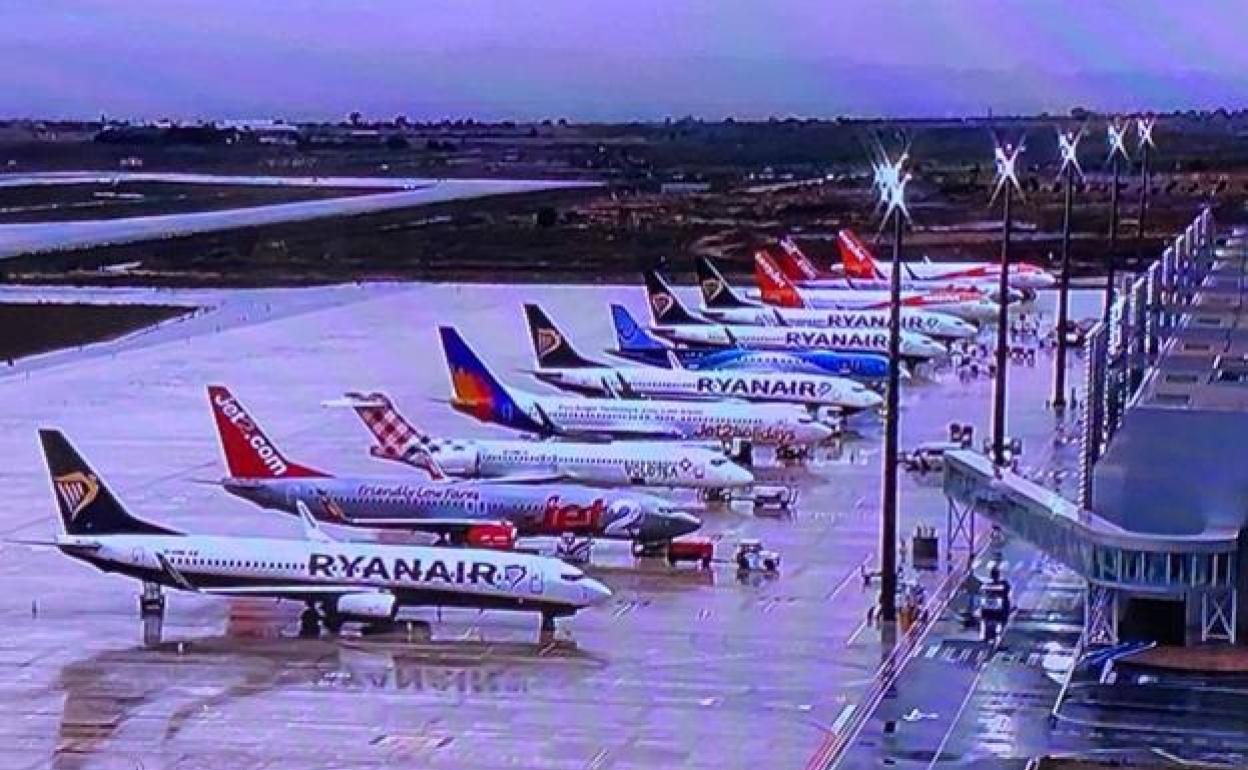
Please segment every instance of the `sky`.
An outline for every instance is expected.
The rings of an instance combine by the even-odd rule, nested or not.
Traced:
[[[337,119],[356,109],[371,117],[512,119],[631,120],[693,115],[710,119],[727,117],[934,116],[1064,112],[1076,105],[1108,111],[1233,107],[1248,102],[1248,49],[1243,36],[1244,0],[552,0],[1,0],[0,5],[0,117],[244,118]]]

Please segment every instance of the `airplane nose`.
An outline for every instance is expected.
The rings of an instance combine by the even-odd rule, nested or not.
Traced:
[[[863,391],[858,394],[858,399],[857,408],[867,410],[877,408],[882,405],[884,400],[881,395],[868,389]]]
[[[643,542],[657,543],[666,541],[698,530],[702,524],[701,520],[695,516],[681,511],[665,511],[661,513],[648,514],[643,521],[638,533],[638,539]]]
[[[739,465],[733,463],[728,466],[727,475],[727,481],[729,486],[738,487],[748,486],[753,483],[755,479],[753,473],[747,469]]]
[[[584,577],[577,582],[581,590],[583,606],[597,606],[607,601],[612,596],[612,592],[606,585],[595,579],[587,577]]]

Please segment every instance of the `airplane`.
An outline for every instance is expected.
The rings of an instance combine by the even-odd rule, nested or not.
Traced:
[[[656,271],[646,271],[645,281],[654,323],[650,328],[653,333],[672,342],[692,347],[742,347],[752,349],[796,350],[817,349],[886,353],[889,348],[887,332],[868,329],[856,329],[725,325],[698,318],[688,311]],[[900,337],[900,352],[903,360],[909,363],[926,361],[947,354],[946,347],[923,334],[902,330]]]
[[[934,262],[926,260],[922,262],[903,262],[903,278],[913,282],[915,288],[924,283],[963,284],[970,283],[982,286],[986,284],[995,288],[999,279],[1000,263],[988,262]],[[876,260],[869,247],[852,230],[844,229],[838,233],[837,246],[844,265],[844,275],[850,278],[885,280],[891,276],[891,262]],[[1007,276],[1009,286],[1022,290],[1033,299],[1036,290],[1054,287],[1057,278],[1038,264],[1023,262],[1011,262]],[[832,273],[820,273],[791,240],[786,238],[781,244],[782,248],[799,263],[803,262],[814,274],[809,277],[814,279],[834,277]]]
[[[887,310],[891,302],[891,292],[885,289],[800,289],[767,253],[755,252],[755,276],[759,289],[744,292],[748,298],[779,307],[827,309],[833,308],[866,310],[871,309]],[[981,292],[974,290],[913,291],[904,290],[900,293],[902,308],[916,308],[950,314],[968,321],[993,321],[997,318],[998,304]]]
[[[889,321],[888,310],[848,310],[775,307],[748,301],[739,296],[708,258],[700,256],[696,260],[696,267],[702,298],[701,316],[727,324],[865,329],[887,329]],[[978,326],[953,315],[913,308],[902,308],[900,319],[902,329],[917,332],[941,340],[965,339],[974,337],[978,331]]]
[[[783,272],[799,287],[807,290],[838,289],[888,291],[890,287],[891,262],[887,273],[878,270],[879,263],[870,257],[865,245],[851,231],[843,230],[838,234],[838,247],[846,260],[861,260],[864,253],[871,261],[871,267],[850,273],[844,266],[827,271],[820,271],[791,238],[781,239],[778,250],[771,251],[770,255],[778,264]],[[901,277],[901,288],[908,291],[925,292],[979,292],[996,300],[999,285],[994,273],[983,277],[937,278],[919,278],[906,271]],[[1008,302],[1016,302],[1034,298],[1035,291],[1012,286],[1007,289]]]
[[[397,529],[440,534],[458,542],[476,525],[501,521],[513,525],[521,536],[574,535],[660,544],[700,528],[700,520],[658,497],[631,491],[608,490],[535,478],[529,482],[417,480],[403,477],[335,477],[289,460],[264,432],[255,419],[225,387],[213,385],[207,390],[229,476],[221,482],[226,491],[265,508],[294,514],[301,502],[327,523],[382,529]],[[431,475],[437,476],[430,454],[417,458],[428,466]]]
[[[753,474],[718,451],[706,447],[654,441],[604,442],[581,442],[435,438],[423,432],[406,420],[384,393],[347,393],[345,401],[328,403],[353,407],[377,443],[369,449],[372,456],[426,469],[428,464],[420,458],[423,450],[436,459],[444,473],[459,478],[510,480],[529,474],[585,485],[614,487],[645,486],[707,490],[748,487],[754,481]]]
[[[860,380],[876,382],[887,376],[888,358],[883,354],[827,350],[789,350],[785,351],[736,348],[719,349],[676,347],[669,342],[657,338],[640,325],[626,308],[613,302],[610,306],[616,337],[616,348],[607,350],[608,354],[622,360],[663,368],[671,367],[673,357],[680,367],[695,371],[734,371],[789,372],[848,377]]]
[[[303,504],[298,507],[306,535],[301,539],[187,534],[132,516],[58,430],[38,431],[64,531],[49,542],[24,542],[36,546],[51,546],[102,571],[134,578],[145,583],[143,611],[149,613],[148,595],[166,587],[203,595],[265,597],[304,602],[301,631],[318,634],[321,624],[334,633],[346,622],[385,623],[394,620],[402,608],[422,606],[455,606],[540,612],[544,631],[553,629],[553,620],[607,601],[612,591],[577,568],[559,560],[510,551],[336,541],[321,529]],[[162,598],[152,614],[164,612]]]
[[[454,328],[442,326],[439,331],[454,394],[450,404],[457,410],[479,420],[546,437],[601,439],[717,440],[726,444],[737,439],[787,449],[815,446],[834,436],[834,429],[798,406],[785,404],[744,404],[659,400],[606,400],[542,395],[504,386],[481,361]]]
[[[883,400],[878,394],[854,380],[832,376],[777,372],[773,373],[688,371],[676,365],[666,369],[642,366],[612,367],[582,357],[541,308],[533,303],[524,306],[538,369],[532,373],[539,379],[560,389],[585,395],[630,398],[651,398],[731,400],[768,403],[798,403],[813,410],[832,409],[848,414],[879,407]]]

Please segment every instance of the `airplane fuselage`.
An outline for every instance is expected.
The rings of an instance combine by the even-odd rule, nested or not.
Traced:
[[[888,330],[889,310],[855,310],[784,308],[761,305],[752,307],[715,308],[702,307],[702,315],[727,325],[785,326],[866,330]],[[972,337],[979,331],[975,325],[951,314],[903,308],[900,317],[901,329],[940,339],[963,339]]]
[[[66,535],[57,539],[61,551],[100,569],[175,588],[187,588],[178,577],[207,592],[237,590],[264,596],[304,600],[322,593],[339,601],[351,595],[363,600],[352,603],[362,608],[386,609],[386,601],[377,601],[377,592],[394,598],[387,616],[401,606],[476,606],[486,608],[539,610],[563,615],[605,600],[610,593],[603,585],[557,560],[510,551],[265,538],[127,535],[84,536]]]
[[[885,331],[862,329],[831,329],[747,326],[731,326],[715,324],[650,327],[655,334],[672,342],[693,346],[720,347],[740,347],[759,350],[830,350],[884,353],[888,352],[888,335]],[[947,352],[944,346],[924,335],[903,330],[900,340],[900,351],[903,358],[922,361],[943,355]]]
[[[678,511],[670,502],[651,495],[566,484],[451,483],[414,481],[395,477],[353,478],[226,479],[226,490],[263,507],[295,514],[300,501],[318,518],[327,522],[380,528],[417,529],[422,523],[436,525],[441,521],[508,521],[523,535],[558,535],[568,532],[596,537],[660,542],[697,530],[700,523],[694,516]]]
[[[997,302],[977,292],[902,291],[902,306],[950,314],[967,321],[995,321],[997,310]],[[885,290],[821,289],[803,289],[800,295],[808,308],[815,309],[870,310],[888,310],[891,294]],[[747,296],[755,300],[761,300],[761,292],[755,289],[746,291]]]
[[[660,369],[645,367],[580,367],[556,369],[539,369],[533,373],[540,380],[559,388],[588,395],[626,398],[635,397],[706,400],[736,400],[753,402],[792,403],[813,407],[827,407],[853,412],[880,406],[880,396],[857,382],[839,377],[791,373],[720,372],[699,372],[680,369]]]
[[[447,474],[464,478],[493,478],[528,475],[563,476],[579,484],[620,487],[635,486],[704,489],[741,488],[754,482],[752,474],[726,457],[722,451],[670,442],[639,441],[598,443],[520,440],[473,440],[433,439],[425,443],[427,449]]]

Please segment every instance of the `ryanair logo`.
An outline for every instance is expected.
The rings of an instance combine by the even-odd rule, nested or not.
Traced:
[[[669,312],[676,302],[670,294],[664,292],[653,294],[650,298],[650,304],[657,318],[661,318]]]
[[[715,300],[720,295],[724,288],[723,282],[718,279],[719,278],[707,278],[701,281],[701,287],[704,298],[708,301]]]
[[[77,471],[54,478],[54,487],[64,506],[69,512],[71,521],[96,499],[99,491],[99,484],[96,476]]]
[[[544,357],[559,348],[563,341],[561,336],[556,330],[547,328],[541,328],[536,331],[536,341],[537,351],[539,358]]]

